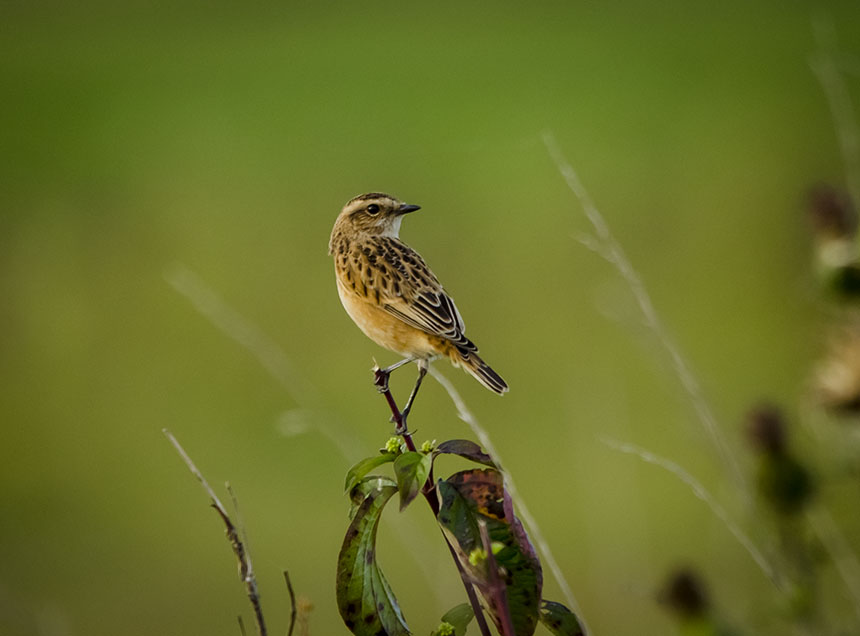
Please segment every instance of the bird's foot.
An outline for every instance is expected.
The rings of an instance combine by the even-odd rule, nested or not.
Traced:
[[[395,435],[410,435],[414,433],[414,431],[408,431],[407,418],[411,409],[406,409],[401,412],[399,420],[393,415],[391,416],[390,421],[395,424]]]
[[[392,416],[391,420],[395,425],[394,434],[400,436],[409,435],[413,434],[408,430],[405,414],[402,414],[399,421]]]
[[[381,369],[377,367],[374,370],[374,384],[377,388],[378,392],[383,393],[387,393],[389,390],[389,383],[390,371],[386,369]]]

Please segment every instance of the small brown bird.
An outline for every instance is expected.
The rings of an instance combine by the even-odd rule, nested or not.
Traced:
[[[404,409],[404,418],[408,414],[430,361],[439,357],[446,357],[456,366],[461,366],[489,389],[501,395],[509,390],[505,381],[477,355],[478,348],[464,335],[465,327],[455,304],[420,255],[398,238],[403,215],[419,209],[418,205],[408,205],[387,194],[369,193],[355,197],[347,203],[335,222],[329,242],[329,253],[334,256],[337,285],[340,298],[348,314],[363,332],[379,345],[403,355],[405,359],[381,371],[385,376],[398,367],[416,361],[419,367],[419,377]]]

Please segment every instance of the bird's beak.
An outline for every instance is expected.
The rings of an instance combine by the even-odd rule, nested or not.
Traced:
[[[406,214],[420,209],[421,206],[404,204],[399,207],[397,211],[398,215]]]

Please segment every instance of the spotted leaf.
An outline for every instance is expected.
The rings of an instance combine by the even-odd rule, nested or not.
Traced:
[[[479,445],[473,441],[460,439],[446,441],[438,445],[434,452],[436,454],[454,454],[470,460],[493,468],[497,467],[495,463],[489,455],[483,451]]]
[[[532,636],[538,623],[542,583],[542,573],[539,559],[520,522],[514,515],[510,497],[504,489],[503,477],[499,471],[492,469],[476,469],[457,473],[437,484],[440,503],[440,510],[437,519],[463,567],[474,581],[483,603],[501,631],[500,618],[507,602],[516,636]],[[481,557],[482,543],[479,527],[480,520],[485,522],[493,550],[494,559],[505,588],[504,598],[494,590],[486,556]]]
[[[336,596],[339,611],[348,629],[357,636],[405,636],[410,634],[396,599],[376,560],[376,538],[378,526],[384,506],[397,491],[396,483],[384,477],[368,477],[359,482],[352,490],[353,510],[350,523],[338,558]]]
[[[576,615],[565,606],[560,603],[549,601],[543,601],[541,605],[540,614],[540,622],[555,636],[585,636],[585,632],[579,623]]]

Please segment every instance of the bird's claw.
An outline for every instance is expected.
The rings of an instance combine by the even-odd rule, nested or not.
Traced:
[[[407,421],[408,411],[400,413],[399,424],[397,418],[393,415],[391,416],[390,421],[395,424],[395,431],[394,431],[396,435],[410,435],[414,433],[414,431],[408,431]]]
[[[390,372],[377,368],[374,371],[374,383],[379,393],[385,393],[389,391],[389,380]]]
[[[401,420],[399,424],[395,422],[395,427],[394,434],[399,436],[410,435],[412,434],[409,431],[405,421]]]

